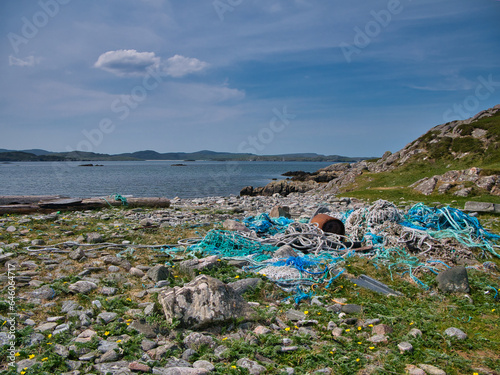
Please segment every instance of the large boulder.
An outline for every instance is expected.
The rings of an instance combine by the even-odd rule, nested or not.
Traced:
[[[170,288],[162,292],[159,297],[167,322],[171,324],[175,320],[179,321],[181,326],[197,329],[221,323],[235,319],[252,320],[256,319],[256,313],[248,303],[232,288],[221,281],[206,275],[200,275],[190,282],[181,287]]]

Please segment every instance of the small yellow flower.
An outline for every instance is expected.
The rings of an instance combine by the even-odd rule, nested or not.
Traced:
[[[237,367],[233,365],[232,364],[231,368],[236,369]]]
[[[23,375],[27,372],[25,371],[21,371],[20,374]]]
[[[370,324],[369,327],[373,327],[373,324]]]
[[[131,298],[127,298],[127,301],[132,301]]]
[[[31,354],[28,356],[30,360],[31,359],[32,359],[36,356],[33,354]]]
[[[66,281],[64,282],[62,283],[64,284],[69,283]]]
[[[48,342],[47,345],[52,345],[52,343],[50,342]]]
[[[354,286],[357,286],[357,284],[354,284]]]
[[[363,343],[361,342],[356,342],[360,345]]]
[[[318,312],[317,315],[321,315],[321,312]]]
[[[370,350],[372,350],[376,347],[370,346],[372,347],[369,347]]]
[[[493,312],[495,312],[495,309],[490,310]]]
[[[414,323],[415,322],[411,322],[410,325],[413,325]]]
[[[335,353],[333,351],[329,351],[331,352],[329,353],[333,355]]]
[[[17,352],[15,354],[16,357],[20,356],[20,354],[21,353]]]
[[[221,340],[224,341],[228,339],[229,338],[225,337]]]
[[[362,329],[362,327],[360,325],[358,328],[358,331],[361,331]]]
[[[238,277],[239,279],[239,275],[238,275],[234,277],[237,279]]]
[[[176,276],[175,274],[174,278],[178,278],[177,274]]]
[[[218,262],[222,261],[220,260],[222,259],[217,259]]]
[[[105,331],[104,335],[107,336],[111,333],[109,331]]]
[[[349,332],[350,332],[350,329],[347,329],[344,331]]]
[[[479,373],[475,372],[474,371],[473,375],[479,375]]]
[[[304,311],[304,315],[305,313],[306,315],[310,312],[308,311]]]
[[[2,325],[5,325],[7,322],[8,321],[4,321]]]
[[[120,339],[115,342],[118,343],[122,342],[122,340]]]
[[[290,327],[286,327],[285,330],[286,331],[290,331]]]
[[[357,357],[356,362],[359,362],[361,360],[358,358]]]
[[[129,324],[131,323],[126,323],[127,326],[131,325]]]
[[[299,329],[299,328],[296,324],[295,327],[294,325],[295,329]]]
[[[45,357],[41,359],[42,362],[48,360],[48,357]]]
[[[48,334],[48,336],[46,337],[51,338],[52,336],[52,334]]]
[[[268,275],[265,274],[261,274],[265,277]]]

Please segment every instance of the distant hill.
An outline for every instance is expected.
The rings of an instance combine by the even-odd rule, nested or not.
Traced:
[[[152,150],[147,150],[113,155],[79,151],[65,152],[53,152],[37,149],[21,151],[0,149],[0,161],[92,161],[155,160],[198,160],[221,161],[315,161],[338,162],[352,162],[367,159],[362,157],[350,157],[335,155],[326,156],[313,153],[305,153],[274,155],[257,155],[246,153],[240,153],[218,152],[207,150],[189,153],[181,152],[159,153]]]

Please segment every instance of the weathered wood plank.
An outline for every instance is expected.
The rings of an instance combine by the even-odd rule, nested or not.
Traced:
[[[28,204],[37,203],[41,201],[46,201],[59,199],[66,198],[70,198],[66,196],[56,195],[44,195],[26,196],[22,195],[20,196],[0,196],[0,205],[21,204]]]

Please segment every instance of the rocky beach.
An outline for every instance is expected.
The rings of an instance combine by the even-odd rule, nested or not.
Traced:
[[[2,374],[123,374],[142,373],[165,374],[471,374],[498,374],[500,367],[498,352],[498,236],[485,239],[499,221],[493,214],[480,214],[482,233],[460,233],[452,228],[438,230],[417,221],[416,210],[427,208],[410,201],[391,202],[383,201],[369,202],[316,191],[303,194],[173,199],[168,209],[118,207],[95,210],[23,215],[7,215],[0,218],[0,260],[2,268],[1,322]],[[345,221],[346,238],[322,232],[308,222],[319,211]],[[444,205],[431,207],[425,215],[443,214]],[[477,214],[459,216],[466,221]]]

